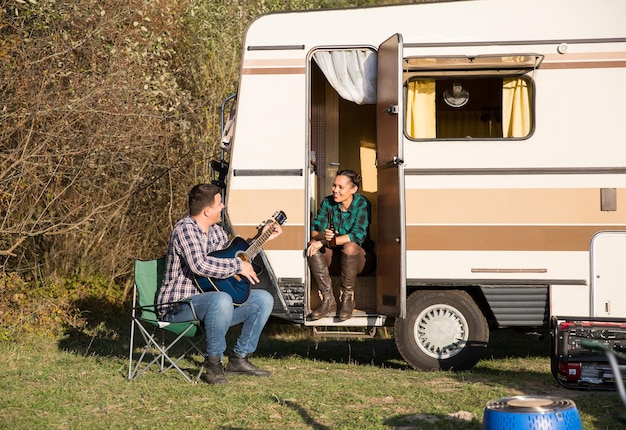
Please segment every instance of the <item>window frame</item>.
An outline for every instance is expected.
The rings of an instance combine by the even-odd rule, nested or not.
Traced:
[[[543,56],[538,54],[518,54],[494,55],[490,54],[477,56],[417,56],[405,57],[403,63],[403,85],[404,101],[403,122],[403,132],[406,138],[412,141],[473,141],[477,140],[500,141],[512,141],[528,139],[534,132],[536,115],[535,103],[536,89],[533,73],[541,63]],[[407,99],[409,82],[419,80],[445,81],[475,79],[483,79],[487,80],[494,77],[503,78],[503,88],[506,78],[515,79],[523,79],[527,89],[525,94],[528,98],[528,105],[527,132],[522,136],[505,137],[505,133],[494,137],[472,137],[468,136],[450,137],[437,137],[436,118],[434,128],[436,137],[417,137],[409,133],[408,124],[409,107]],[[437,109],[435,100],[435,115],[444,111]],[[500,99],[500,111],[504,106],[504,102]],[[439,91],[435,88],[435,97],[439,97]]]

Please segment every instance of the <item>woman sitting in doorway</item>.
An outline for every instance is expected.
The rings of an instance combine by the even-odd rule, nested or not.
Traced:
[[[331,273],[341,273],[341,290],[339,320],[344,321],[351,318],[354,310],[354,290],[357,274],[370,274],[375,269],[375,257],[373,253],[373,244],[369,237],[369,227],[371,220],[371,203],[358,191],[361,181],[361,175],[352,170],[339,170],[336,175],[332,187],[332,195],[325,197],[321,203],[316,217],[312,224],[311,239],[307,247],[308,262],[312,276],[316,281],[323,298],[320,306],[309,315],[309,320],[317,320],[337,310],[336,302],[332,288]]]

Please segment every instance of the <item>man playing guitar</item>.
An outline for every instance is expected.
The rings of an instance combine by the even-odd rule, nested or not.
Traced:
[[[248,358],[256,349],[261,332],[267,321],[273,307],[273,297],[265,290],[253,289],[247,300],[238,306],[234,306],[232,296],[225,292],[219,291],[200,292],[194,281],[195,276],[223,279],[236,275],[244,277],[253,285],[260,282],[252,264],[239,258],[221,258],[210,254],[228,246],[228,236],[219,224],[224,206],[219,186],[211,184],[200,184],[193,187],[188,195],[189,214],[175,225],[168,248],[164,280],[159,293],[160,316],[163,321],[172,322],[193,320],[195,315],[204,324],[206,335],[206,354],[204,379],[211,384],[223,384],[228,382],[226,375],[250,374],[256,376],[268,376],[269,372],[253,365]],[[240,323],[244,323],[225,370],[221,364],[226,347],[226,334],[230,327]],[[267,223],[263,230],[274,229],[267,240],[272,240],[283,232],[278,223]]]

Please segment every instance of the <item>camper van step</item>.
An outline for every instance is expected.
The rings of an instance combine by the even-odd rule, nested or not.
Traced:
[[[377,329],[376,327],[363,327],[363,330],[344,330],[340,327],[325,327],[322,329],[318,329],[318,327],[313,327],[313,333],[314,337],[323,338],[372,338],[375,336]]]
[[[368,313],[360,311],[355,311],[353,317],[345,321],[340,321],[337,315],[324,317],[315,321],[305,320],[305,326],[324,327],[374,327],[383,326],[386,321],[386,316],[373,313]]]

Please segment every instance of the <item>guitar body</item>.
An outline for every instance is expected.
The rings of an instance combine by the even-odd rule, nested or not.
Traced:
[[[222,279],[195,276],[196,285],[204,292],[213,291],[221,291],[230,294],[233,299],[234,304],[239,305],[245,302],[249,297],[251,286],[248,280],[242,276],[235,275],[228,278]],[[212,252],[208,255],[219,258],[240,258],[251,263],[257,275],[262,272],[262,268],[254,262],[248,260],[245,252],[249,246],[248,242],[240,237],[235,237],[227,247],[221,250]]]
[[[247,278],[239,275],[235,275],[228,278],[222,279],[194,276],[196,286],[203,292],[216,291],[221,291],[230,294],[235,305],[241,305],[248,299],[250,292],[251,286]],[[219,258],[238,258],[251,264],[257,275],[262,274],[262,268],[253,262],[253,258],[261,248],[264,242],[269,238],[272,233],[272,229],[265,229],[263,233],[250,244],[242,238],[237,236],[233,238],[226,248],[208,254],[211,256]],[[267,221],[280,225],[283,225],[287,218],[283,211],[278,211],[273,215],[272,219]]]

